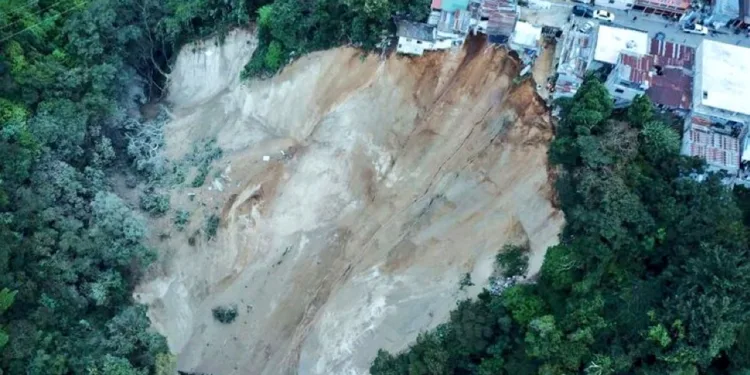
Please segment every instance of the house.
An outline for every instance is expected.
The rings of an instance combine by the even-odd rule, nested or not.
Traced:
[[[593,60],[594,50],[594,44],[596,36],[596,29],[593,23],[586,22],[577,26],[574,24],[571,29],[566,32],[563,40],[557,49],[560,51],[556,73],[557,77],[553,93],[553,98],[568,97],[574,96],[585,78],[588,67]]]
[[[695,73],[693,87],[693,109],[685,124],[682,150],[684,154],[702,157],[711,166],[734,174],[738,172],[741,162],[750,162],[750,152],[740,151],[750,146],[750,141],[747,137],[750,124],[750,107],[747,103],[750,96],[750,49],[705,39],[696,51],[695,62]]]
[[[426,24],[406,21],[400,21],[398,24],[398,29],[397,33],[399,38],[397,48],[398,53],[417,55],[422,55],[427,50],[431,50],[435,49],[437,40],[437,31],[435,26]]]
[[[433,0],[431,5],[432,11],[428,23],[437,26],[437,39],[453,39],[462,43],[469,31],[471,25],[472,13],[469,8],[470,0]]]
[[[654,59],[652,55],[641,55],[628,51],[620,53],[618,61],[605,83],[605,86],[612,97],[615,108],[621,108],[630,105],[635,97],[639,95],[645,95],[651,84],[652,78],[655,74]]]
[[[695,49],[688,46],[654,38],[651,42],[650,55],[654,56],[654,67],[657,74],[653,76],[650,85],[646,93],[657,107],[669,110],[676,114],[685,115],[689,112],[692,104],[693,72],[695,57]]]
[[[649,45],[648,33],[636,30],[610,26],[600,25],[598,29],[595,49],[594,52],[594,61],[600,64],[592,64],[589,69],[596,69],[604,64],[614,65],[617,64],[621,52],[624,51],[640,55],[644,55],[648,53]]]
[[[742,0],[715,0],[713,3],[712,10],[710,16],[704,20],[704,24],[709,25],[716,29],[726,26],[730,22],[740,18],[740,8]]]
[[[519,21],[516,25],[515,29],[512,34],[509,43],[509,47],[517,52],[525,64],[530,64],[538,56],[540,43],[542,35],[542,27],[533,25],[527,22]]]
[[[601,7],[623,10],[633,9],[634,4],[634,0],[594,0],[594,5]]]
[[[692,70],[694,58],[694,49],[686,46],[653,38],[651,42],[651,47],[648,55],[639,55],[629,51],[621,52],[619,59],[609,76],[605,84],[612,97],[616,108],[621,108],[631,104],[636,95],[647,95],[657,107],[669,110],[681,115],[685,115],[689,112],[692,101]]]
[[[643,10],[645,13],[649,13],[672,16],[681,16],[690,8],[691,2],[690,0],[635,0],[633,9]]]
[[[488,35],[488,39],[491,43],[502,44],[507,43],[514,30],[520,14],[515,0],[483,0],[480,9],[480,15],[481,19],[479,31]],[[487,24],[482,24],[485,20]]]

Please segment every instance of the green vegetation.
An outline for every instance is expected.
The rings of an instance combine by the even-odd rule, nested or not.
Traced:
[[[748,203],[742,202],[742,210],[732,192],[713,174],[701,183],[688,176],[703,172],[703,162],[678,155],[680,137],[669,127],[654,120],[649,100],[641,97],[626,115],[630,123],[612,119],[611,102],[602,84],[589,78],[572,101],[563,101],[562,119],[550,151],[550,159],[562,169],[556,185],[567,222],[559,245],[549,248],[538,280],[534,283],[518,284],[496,294],[485,290],[476,300],[461,301],[448,322],[429,332],[423,333],[407,351],[393,355],[381,350],[371,366],[371,375],[473,374],[484,375],[567,374],[750,374],[750,255],[748,251]],[[500,264],[513,265],[521,251],[504,251],[497,257]],[[736,193],[746,201],[749,194],[743,189]]]
[[[312,51],[330,48],[343,44],[349,44],[368,50],[380,47],[387,38],[395,34],[394,16],[414,20],[425,20],[430,11],[430,0],[350,0],[346,1],[336,0],[303,1],[297,0],[274,0],[256,11],[259,39],[259,45],[243,73],[245,77],[263,74],[273,74],[291,59]]]
[[[238,314],[237,306],[234,305],[230,306],[219,306],[212,309],[213,318],[224,324],[229,324],[233,322],[236,318]]]

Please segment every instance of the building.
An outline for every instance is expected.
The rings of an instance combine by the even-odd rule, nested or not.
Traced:
[[[627,51],[621,52],[618,61],[605,83],[616,108],[627,107],[637,95],[647,95],[657,107],[669,110],[681,115],[686,115],[690,110],[692,99],[692,71],[694,60],[694,49],[686,46],[653,38],[651,42],[650,54],[640,55]]]
[[[542,27],[533,25],[526,22],[518,21],[510,39],[509,47],[517,52],[524,64],[531,64],[538,55],[542,33]]]
[[[693,70],[695,59],[695,48],[654,38],[651,42],[650,54],[654,57],[654,67],[657,74],[653,76],[649,87],[646,93],[656,107],[672,111],[680,115],[686,115],[690,110],[692,103]]]
[[[615,108],[621,108],[630,105],[637,95],[645,95],[651,84],[652,78],[655,74],[654,59],[652,55],[640,55],[626,51],[620,53],[618,61],[605,82],[605,86],[608,90],[613,100]]]
[[[623,10],[633,9],[634,4],[634,0],[594,0],[594,5],[601,7]]]
[[[593,60],[594,50],[594,44],[596,36],[596,29],[593,23],[585,22],[578,26],[574,24],[570,30],[566,33],[562,43],[558,46],[559,54],[558,64],[556,71],[557,77],[553,93],[553,98],[568,97],[574,96],[585,78],[588,67]]]
[[[747,104],[750,97],[750,49],[705,39],[696,51],[695,62],[695,73],[693,87],[693,109],[685,124],[682,150],[684,154],[702,157],[712,167],[726,171],[734,175],[739,171],[741,163],[750,161],[750,152],[741,152],[750,142],[747,138],[750,121],[750,105]]]
[[[710,25],[715,29],[717,29],[725,26],[731,22],[740,18],[740,8],[742,0],[715,0],[713,3],[712,10],[710,16],[704,20],[704,24]]]
[[[468,33],[472,22],[472,13],[469,6],[469,0],[432,0],[432,12],[428,24],[434,24],[437,28],[437,39],[453,39],[462,43]]]
[[[673,16],[680,16],[686,12],[690,7],[691,3],[690,0],[635,0],[633,9],[638,9],[648,13]]]
[[[491,43],[504,44],[508,42],[514,30],[520,14],[515,0],[483,0],[480,9],[480,24],[479,31],[488,35],[488,39]]]
[[[599,67],[603,64],[608,64],[613,65],[617,64],[621,52],[624,51],[641,55],[647,54],[649,50],[649,40],[648,33],[636,30],[600,25],[597,32],[597,36],[593,60],[601,64],[593,64],[589,69],[595,69]]]
[[[398,38],[397,52],[405,54],[422,55],[425,51],[438,49],[437,31],[436,26],[427,24],[404,21],[398,23]],[[447,47],[450,48],[450,43]]]

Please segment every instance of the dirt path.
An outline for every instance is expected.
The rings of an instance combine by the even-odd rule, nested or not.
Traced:
[[[176,191],[172,201],[199,216],[211,212],[221,212],[222,224],[216,241],[198,240],[194,247],[179,233],[160,243],[163,254],[161,265],[139,289],[135,297],[149,305],[153,325],[167,336],[181,370],[219,374],[365,374],[378,349],[401,350],[421,332],[445,320],[458,299],[477,294],[491,272],[494,255],[505,243],[531,242],[533,272],[538,269],[546,247],[555,243],[564,218],[547,199],[553,194],[547,182],[546,152],[552,133],[547,112],[530,84],[510,87],[519,67],[504,51],[478,44],[459,54],[434,54],[416,59],[394,56],[383,62],[372,56],[362,60],[357,50],[343,48],[304,56],[273,79],[240,85],[234,78],[255,47],[251,34],[236,32],[223,47],[206,46],[181,52],[171,82],[174,121],[167,126],[167,145],[170,156],[183,155],[195,141],[215,136],[226,155],[215,166],[224,170],[228,181],[221,191],[205,188]],[[212,319],[210,309],[220,304],[237,304],[240,314],[232,325],[222,325]],[[459,292],[459,281],[468,271],[477,286]],[[184,198],[189,193],[197,193],[193,201]]]

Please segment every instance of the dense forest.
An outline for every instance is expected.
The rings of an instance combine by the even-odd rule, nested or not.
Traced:
[[[479,375],[570,374],[719,374],[750,375],[750,255],[748,251],[748,191],[743,189],[735,194],[721,183],[719,175],[706,174],[701,161],[679,156],[680,140],[678,133],[655,118],[649,99],[641,97],[624,113],[613,113],[608,93],[599,80],[588,79],[572,101],[561,103],[563,109],[556,137],[550,149],[550,161],[560,169],[556,190],[567,221],[559,245],[549,248],[539,278],[533,283],[519,283],[501,292],[484,291],[477,299],[460,302],[447,323],[421,335],[407,351],[395,355],[381,350],[371,368],[372,375],[475,374]],[[499,257],[501,266],[519,257]]]

